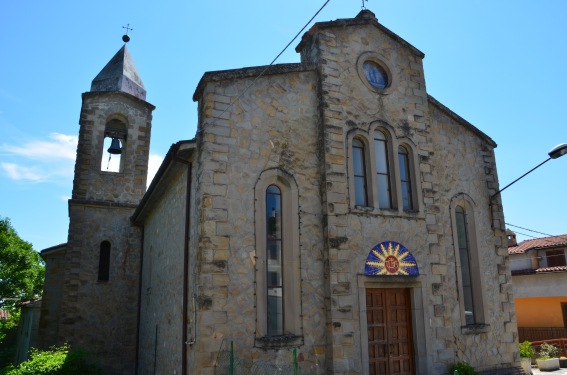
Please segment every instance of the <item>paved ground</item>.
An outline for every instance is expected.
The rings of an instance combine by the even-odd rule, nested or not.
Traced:
[[[533,375],[537,375],[539,374],[543,375],[544,374],[563,375],[567,375],[567,368],[562,368],[558,370],[552,371],[540,371],[539,369],[533,368],[532,367],[532,371]]]

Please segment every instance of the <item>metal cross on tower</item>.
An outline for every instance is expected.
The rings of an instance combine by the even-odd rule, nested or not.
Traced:
[[[122,28],[126,29],[126,35],[128,34],[130,30],[132,30],[134,29],[129,27],[129,23],[128,22],[127,26],[122,26]]]
[[[123,26],[121,27],[126,29],[126,34],[122,36],[122,40],[126,43],[130,41],[130,37],[128,36],[128,32],[131,30],[133,30],[133,28],[130,28],[128,23],[127,26]]]

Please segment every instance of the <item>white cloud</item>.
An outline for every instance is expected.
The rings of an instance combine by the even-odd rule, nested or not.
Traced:
[[[8,175],[11,179],[18,180],[28,180],[36,182],[44,181],[47,177],[45,173],[39,172],[37,167],[27,167],[18,165],[13,163],[2,162],[1,167]]]
[[[51,133],[48,140],[32,140],[21,145],[14,146],[5,144],[0,146],[0,150],[3,155],[7,155],[12,159],[12,162],[3,162],[1,168],[11,179],[18,180],[36,182],[41,182],[58,179],[63,176],[68,177],[73,175],[73,168],[76,152],[78,137],[74,136],[57,133]]]
[[[156,154],[151,154],[149,155],[148,176],[147,181],[147,185],[148,187],[151,183],[161,164],[163,160],[163,156]]]
[[[49,135],[50,141],[36,140],[28,142],[21,146],[14,146],[4,145],[0,146],[0,150],[13,155],[23,156],[33,160],[60,159],[75,160],[78,137],[74,136],[57,133],[52,133]]]
[[[51,133],[48,140],[34,140],[17,146],[5,145],[0,145],[0,152],[11,157],[15,162],[1,162],[0,167],[12,180],[25,180],[33,182],[39,182],[61,180],[61,177],[72,177],[77,145],[79,137],[57,133]],[[147,185],[149,186],[163,160],[163,156],[156,154],[149,154],[148,176]],[[120,155],[113,155],[109,164],[108,153],[103,153],[101,166],[103,170],[118,171],[119,167]]]

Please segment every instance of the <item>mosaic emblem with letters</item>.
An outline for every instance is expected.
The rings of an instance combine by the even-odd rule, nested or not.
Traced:
[[[366,260],[364,275],[396,275],[415,276],[419,275],[418,267],[414,257],[403,245],[393,241],[385,241],[375,246],[370,252]]]

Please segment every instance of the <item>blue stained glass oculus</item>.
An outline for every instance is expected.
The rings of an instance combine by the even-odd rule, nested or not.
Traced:
[[[362,66],[366,79],[370,85],[376,89],[381,90],[386,89],[389,85],[389,78],[387,73],[385,69],[379,64],[373,61],[369,60],[364,62]]]

